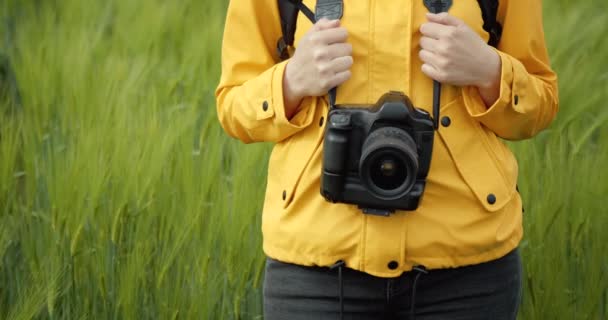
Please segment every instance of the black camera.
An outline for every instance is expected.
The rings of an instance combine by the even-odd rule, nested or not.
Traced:
[[[330,111],[324,138],[323,165],[321,180],[321,193],[328,201],[355,204],[366,213],[382,215],[388,215],[395,210],[416,210],[424,191],[426,180],[430,165],[434,138],[434,123],[429,113],[421,109],[415,108],[409,98],[402,93],[392,91],[383,95],[376,104],[371,106],[351,105],[343,105]]]

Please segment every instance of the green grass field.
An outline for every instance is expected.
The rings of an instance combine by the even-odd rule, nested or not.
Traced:
[[[244,145],[227,137],[217,123],[213,93],[220,74],[219,55],[226,1],[194,0],[157,1],[5,0],[0,2],[0,57],[0,133],[0,319],[262,319],[261,284],[263,276],[260,219],[269,144]],[[520,319],[608,319],[608,169],[608,40],[608,3],[603,0],[576,1],[554,0],[545,2],[546,35],[554,66],[560,77],[561,110],[553,126],[532,140],[511,144],[520,162],[520,187],[525,203],[525,239],[521,246],[525,262],[525,293]]]

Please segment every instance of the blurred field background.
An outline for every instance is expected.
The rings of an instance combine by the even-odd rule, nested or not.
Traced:
[[[220,44],[227,1],[161,0],[93,1],[71,0],[0,0],[0,319],[262,319],[261,286],[264,259],[261,249],[260,219],[269,144],[243,145],[226,137],[217,122],[213,94],[220,72]],[[604,0],[575,1],[555,0],[544,1],[546,33],[554,66],[560,77],[561,110],[554,125],[533,140],[511,144],[520,162],[520,187],[525,203],[525,239],[521,246],[525,261],[525,293],[520,319],[608,319],[608,310],[608,120],[608,3]]]

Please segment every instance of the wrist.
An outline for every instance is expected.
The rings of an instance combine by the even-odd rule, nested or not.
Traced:
[[[500,93],[501,70],[502,64],[500,55],[491,47],[487,45],[488,55],[481,60],[486,62],[483,69],[484,71],[480,78],[479,76],[480,82],[476,84],[477,89],[487,108],[488,107],[492,106],[499,97]]]
[[[481,77],[479,77],[479,82],[474,85],[480,90],[490,90],[498,87],[501,79],[501,69],[502,65],[500,56],[493,48],[486,44],[487,53],[483,56],[481,61],[487,61],[484,65],[483,71]]]
[[[288,61],[285,68],[283,79],[283,95],[284,99],[285,113],[288,119],[289,119],[296,113],[297,109],[301,102],[304,97],[297,85],[297,81],[294,81],[293,69],[292,68],[293,66],[292,61]]]

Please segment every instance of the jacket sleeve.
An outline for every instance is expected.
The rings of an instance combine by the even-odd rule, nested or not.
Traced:
[[[488,108],[484,103],[476,87],[464,87],[463,92],[465,107],[470,115],[501,137],[510,140],[519,140],[532,137],[547,127],[555,117],[558,110],[558,90],[557,77],[550,67],[544,36],[542,14],[542,0],[510,0],[505,2],[507,6],[501,10],[503,25],[503,34],[497,50],[502,63],[500,90],[500,95],[496,102]]]
[[[287,61],[276,63],[276,43],[281,35],[281,31],[277,0],[230,0],[225,25],[222,47],[222,72],[220,81],[215,93],[218,118],[223,128],[229,135],[246,143],[262,141],[277,142],[287,138],[311,124],[318,99],[312,97],[304,98],[298,112],[290,119],[286,119],[283,96],[283,76]]]

